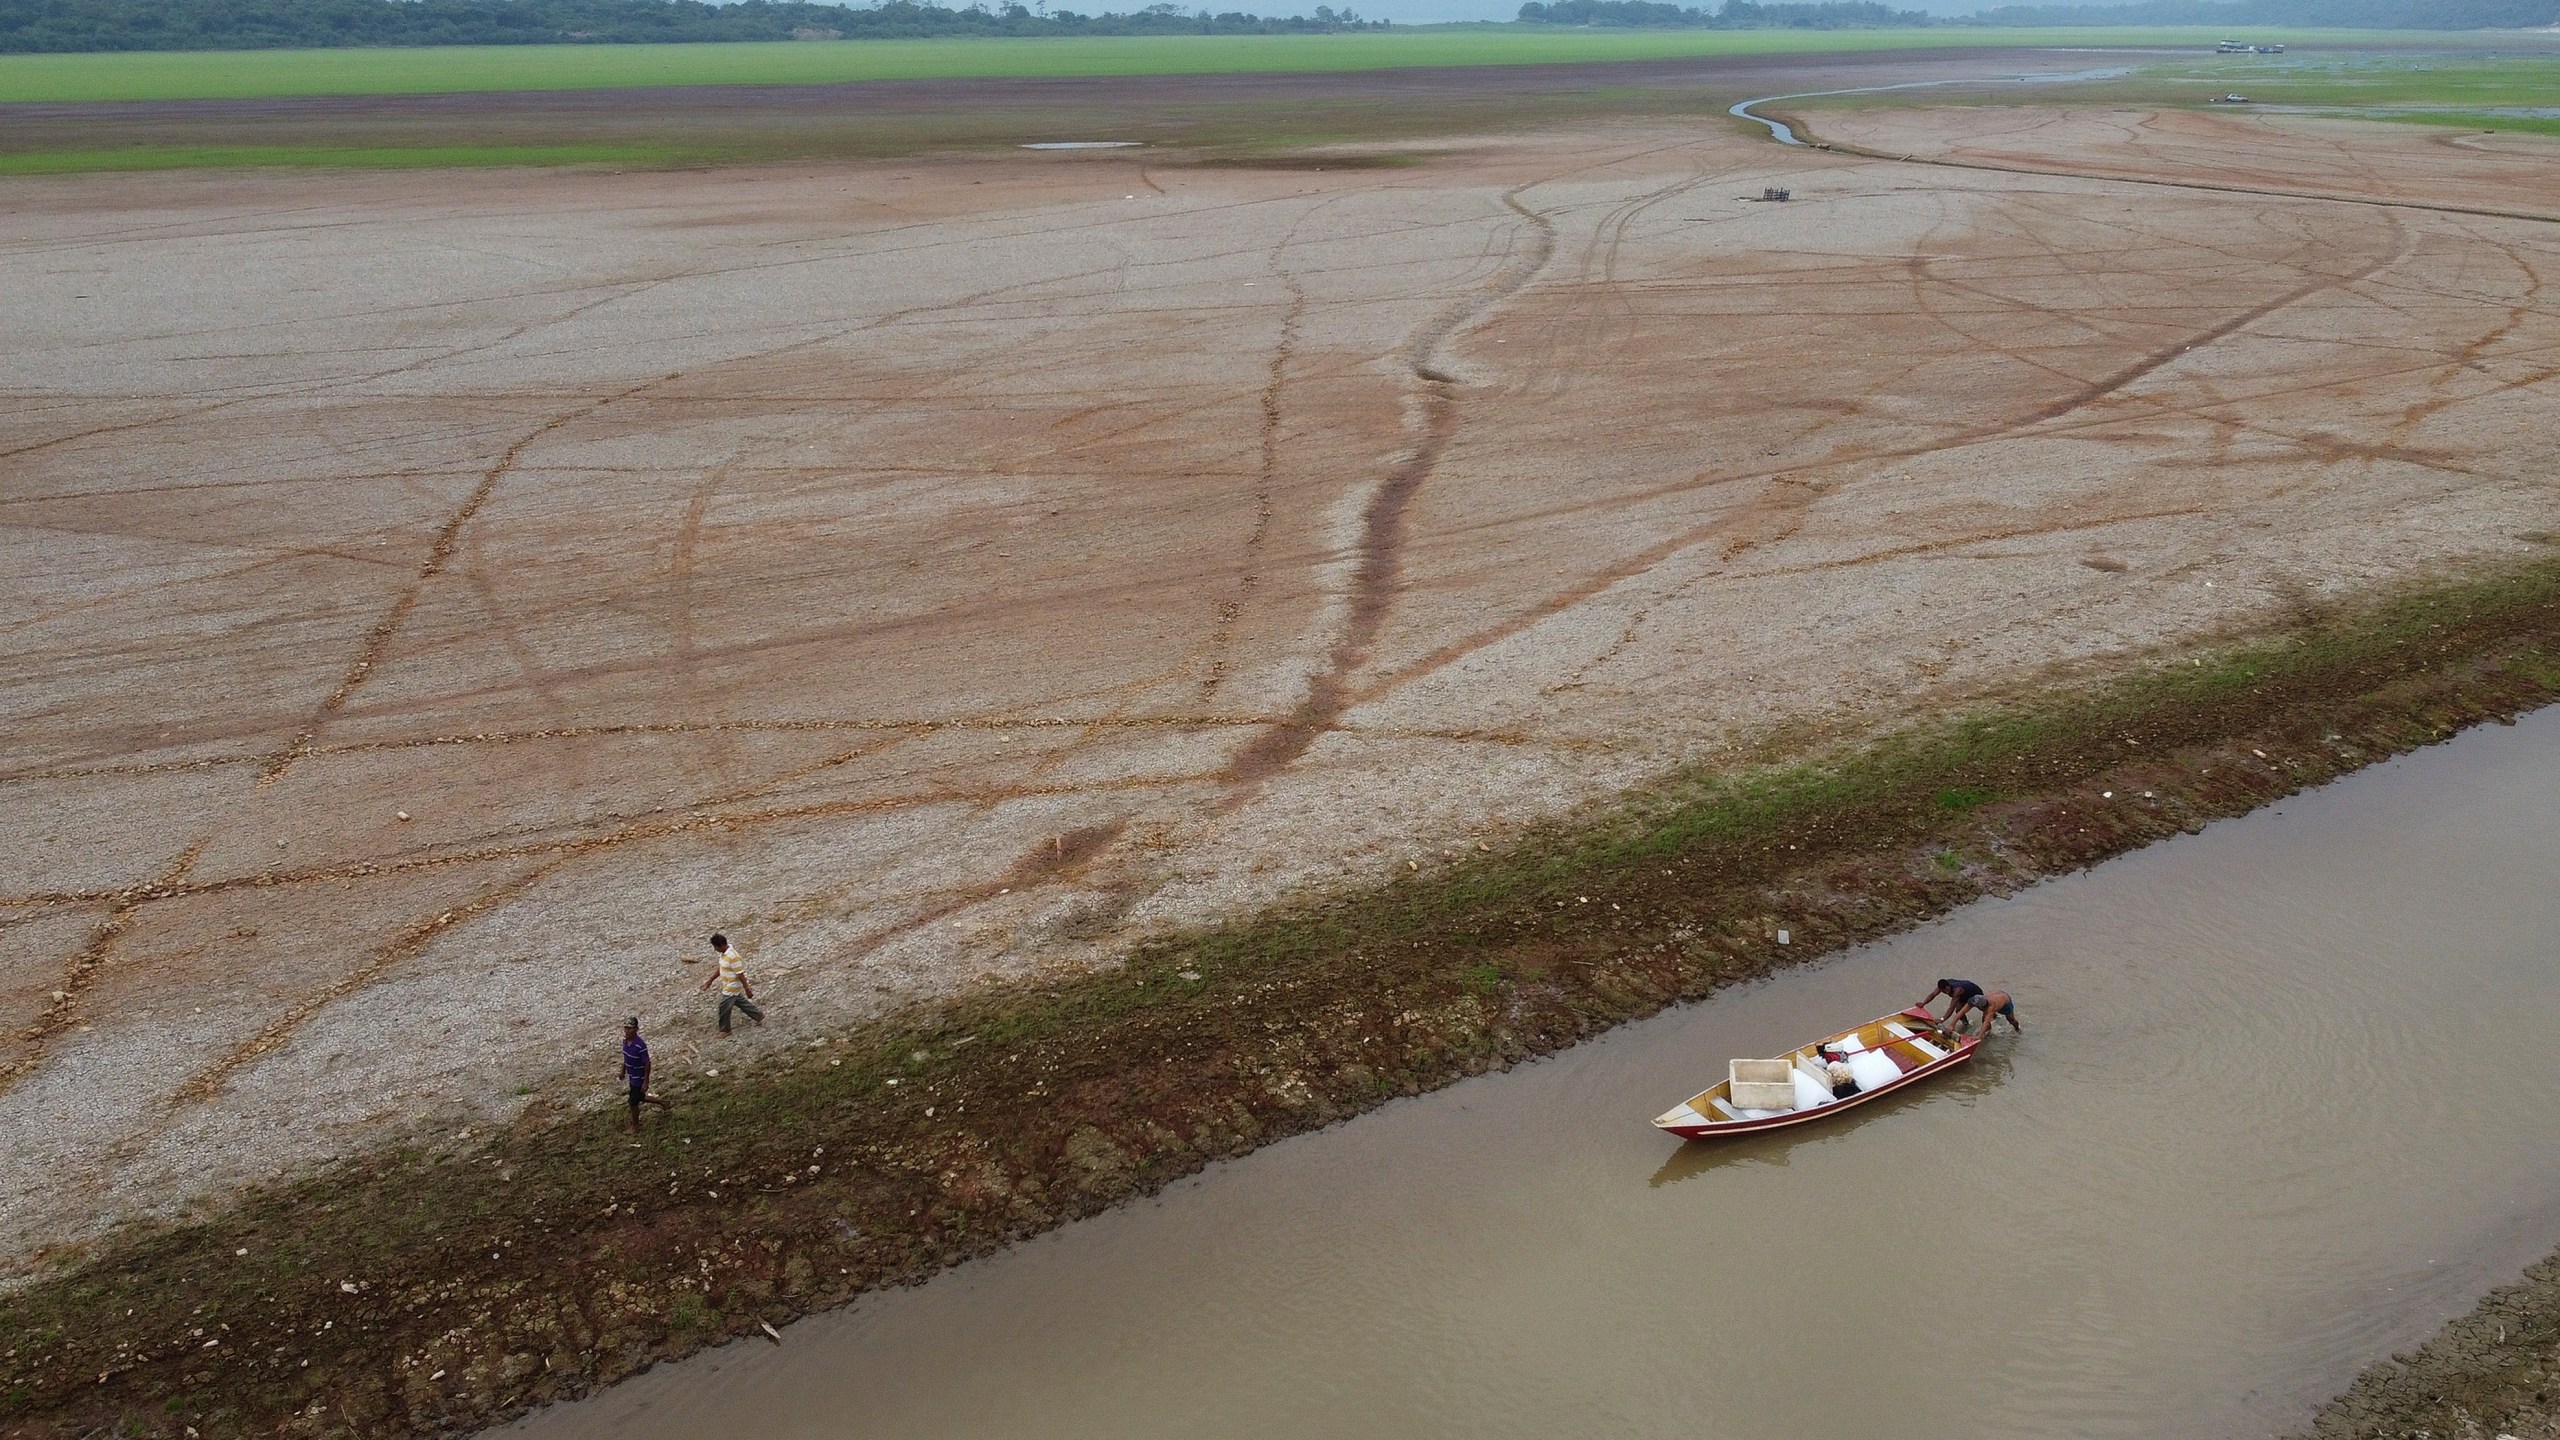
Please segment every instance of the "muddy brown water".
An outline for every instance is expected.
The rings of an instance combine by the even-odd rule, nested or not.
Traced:
[[[2560,1237],[2560,1154],[2548,1119],[2560,1105],[2560,710],[2471,734],[2258,813],[1624,1030],[1546,1062],[1482,1078],[1223,1165],[1162,1195],[937,1279],[672,1366],[505,1432],[528,1437],[1183,1436],[2188,1436],[2265,1434],[2291,1427],[2370,1359],[2412,1342]],[[2012,987],[2029,1030],[1958,1075],[1830,1124],[1720,1147],[1671,1143],[1644,1122],[1743,1054],[1764,1054],[1911,1000],[1943,973]]]

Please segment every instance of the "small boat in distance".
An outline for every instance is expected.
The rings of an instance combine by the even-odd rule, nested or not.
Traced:
[[[1655,1126],[1686,1139],[1706,1139],[1761,1132],[1835,1116],[1886,1093],[1955,1068],[1974,1056],[1983,1034],[1959,1037],[1947,1033],[1925,1008],[1915,1007],[1849,1029],[1774,1060],[1734,1060],[1727,1079],[1653,1119]],[[1843,1053],[1859,1088],[1852,1094],[1835,1097],[1819,1052],[1826,1048]]]

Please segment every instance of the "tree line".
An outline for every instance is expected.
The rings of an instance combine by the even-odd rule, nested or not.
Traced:
[[[1896,10],[1872,0],[1823,0],[1819,3],[1759,3],[1755,0],[1726,0],[1719,10],[1680,6],[1658,0],[1530,0],[1519,8],[1520,22],[1546,25],[1636,28],[1756,29],[1765,28],[1849,29],[1928,25],[1933,17],[1922,11]]]
[[[625,43],[998,36],[1328,33],[1387,27],[1321,4],[1308,16],[1269,17],[1160,3],[1129,13],[1083,14],[1041,3],[960,8],[895,0],[871,6],[767,0],[717,4],[696,0],[0,0],[0,53],[575,43]],[[1729,0],[1714,8],[1648,0],[1527,0],[1517,16],[1526,25],[1612,28],[1831,29],[1983,24],[2030,26],[2260,26],[2436,29],[2523,28],[2560,24],[2560,0],[2145,0],[2093,5],[2012,4],[1949,19],[1866,0]]]
[[[2135,3],[2081,6],[2057,5],[2008,5],[1982,11],[1958,23],[2031,26],[2111,25],[2244,27],[2259,26],[2450,30],[2531,28],[2560,24],[2560,0],[2235,0],[2139,0]]]
[[[722,5],[693,0],[0,0],[0,53],[596,43],[695,42],[992,36],[1322,33],[1382,28],[1387,24],[1319,4],[1311,16],[1266,17],[1240,12],[1217,14],[1163,2],[1132,13],[1081,14],[1068,9],[1018,3],[957,9],[902,0],[862,7],[792,0],[746,0]]]
[[[1758,3],[1754,0],[1726,0],[1720,8],[1686,7],[1660,0],[1529,0],[1519,11],[1518,20],[1532,24],[1621,28],[1796,28],[1829,29],[1940,25],[2083,26],[2342,27],[2376,29],[2438,29],[2527,28],[2560,24],[2560,0],[2135,0],[2131,3],[2088,5],[2006,5],[1959,17],[1934,17],[1922,11],[1893,9],[1870,0],[1833,0],[1829,3]]]

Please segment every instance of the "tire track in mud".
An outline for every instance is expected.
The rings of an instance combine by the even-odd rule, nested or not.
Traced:
[[[889,732],[919,736],[945,732],[1075,729],[1102,733],[1263,728],[1278,723],[1278,717],[1262,714],[1114,714],[1091,716],[1036,716],[1019,714],[952,718],[874,718],[640,722],[439,735],[313,746],[310,755],[319,758],[450,747],[502,746],[605,737],[717,734],[772,734]],[[0,774],[0,785],[94,778],[183,773],[261,764],[260,754],[233,754],[158,762],[59,768]],[[1375,726],[1368,732],[1394,739],[1512,743],[1522,738],[1513,732],[1472,727]],[[1134,683],[1153,684],[1167,677],[1147,676]]]
[[[1584,249],[1575,281],[1584,285],[1596,285],[1595,302],[1586,306],[1569,344],[1588,353],[1603,352],[1620,343],[1642,323],[1642,316],[1619,280],[1619,261],[1626,237],[1636,221],[1658,205],[1693,192],[1710,181],[1725,179],[1734,172],[1695,168],[1691,177],[1634,197],[1610,210],[1597,226]],[[1617,638],[1598,656],[1571,669],[1562,679],[1540,690],[1547,697],[1583,688],[1588,676],[1634,644],[1653,607],[1649,605],[1628,618]],[[1542,398],[1562,399],[1567,389],[1560,376],[1541,390]],[[1663,603],[1696,582],[1693,576],[1653,603]],[[1785,525],[1786,535],[1802,524],[1800,509]],[[1552,356],[1559,347],[1548,347],[1542,354]],[[1602,314],[1604,304],[1612,313]]]
[[[43,1060],[49,1040],[77,1020],[82,1002],[117,943],[147,901],[138,896],[113,902],[109,914],[93,930],[81,949],[67,960],[34,1023],[21,1033],[22,1048],[14,1059],[0,1063],[0,1096],[4,1096]],[[159,891],[182,883],[209,842],[209,836],[184,848],[145,888]]]
[[[367,635],[366,642],[337,685],[285,747],[259,758],[258,789],[271,785],[306,753],[323,725],[338,712],[367,678],[400,632],[429,585],[448,567],[466,528],[529,446],[548,434],[621,398],[648,388],[645,383],[555,416],[511,443],[439,529],[415,578]],[[154,881],[127,890],[113,901],[114,909],[83,949],[66,963],[65,982],[55,992],[67,997],[50,1008],[38,1039],[58,1032],[122,935],[131,927],[144,905],[191,891],[184,876],[230,823],[228,816],[217,819],[181,852],[177,860]],[[40,1045],[0,1075],[0,1095],[34,1069],[44,1056]]]
[[[1284,399],[1309,303],[1303,282],[1284,261],[1308,221],[1346,197],[1333,195],[1299,213],[1269,251],[1266,268],[1281,281],[1289,296],[1258,397],[1259,418],[1257,468],[1253,498],[1253,518],[1245,540],[1235,592],[1218,606],[1209,644],[1207,670],[1197,694],[1203,702],[1213,698],[1232,670],[1235,629],[1261,581],[1260,566],[1275,515],[1280,471],[1280,438]],[[1351,193],[1363,195],[1376,187],[1364,187]]]
[[[654,380],[596,400],[543,422],[508,446],[439,529],[416,576],[373,627],[339,681],[286,745],[264,759],[258,782],[261,787],[273,784],[297,761],[308,754],[322,727],[335,717],[370,676],[403,629],[430,585],[445,572],[459,548],[462,535],[529,447],[559,429],[660,382]]]
[[[1258,567],[1274,517],[1278,446],[1279,404],[1308,300],[1296,276],[1275,264],[1274,269],[1292,296],[1261,394],[1261,457],[1254,496],[1254,519],[1247,537],[1238,594],[1215,609],[1212,629],[1200,649],[1207,656],[1207,678],[1200,683],[1199,698],[1208,700],[1227,673],[1234,628],[1259,577]],[[1145,693],[1189,670],[1196,661],[1188,658],[1170,672],[1136,678],[1113,688],[1123,693],[1106,714],[1075,725],[1080,733],[1064,746],[1038,757],[1014,784],[980,794],[971,805],[972,816],[982,816],[1011,801],[1073,792],[1039,784],[1100,736],[1133,727],[1176,728],[1163,719],[1130,714]],[[917,919],[896,922],[850,943],[858,950],[945,918],[1009,888],[991,881]],[[1074,868],[1079,875],[1127,826],[1126,818],[1073,833],[1098,835],[1093,852]],[[1025,871],[1027,858],[1006,873],[1024,887],[1073,876]],[[1124,886],[1115,898],[1123,910],[1139,897]],[[1294,224],[1273,253],[1284,252],[1299,227]],[[1149,416],[1130,429],[1162,423],[1162,416]],[[979,728],[1019,728],[999,719]],[[1165,192],[1142,172],[1140,178],[1159,194]],[[1124,259],[1108,273],[1118,275],[1128,268]],[[1078,414],[1075,419],[1113,407],[1101,406]],[[1236,723],[1268,724],[1261,716]]]
[[[366,636],[365,642],[334,688],[282,748],[257,758],[260,788],[271,785],[304,757],[321,752],[317,737],[374,673],[405,628],[429,586],[454,563],[464,533],[529,448],[546,435],[610,403],[664,382],[656,379],[552,419],[516,440],[489,468],[439,530],[416,577]],[[283,1045],[299,1025],[331,1004],[370,985],[406,957],[427,946],[455,914],[440,911],[441,919],[421,922],[404,931],[362,968],[302,1003],[248,1047],[191,1083],[178,1100],[209,1098],[232,1071]],[[470,913],[502,903],[575,855],[616,844],[699,828],[690,822],[670,826],[641,825],[578,837],[575,841],[533,848],[553,854],[537,873],[474,901]],[[964,309],[1004,294],[1055,283],[1056,276],[1035,282],[1002,286],[936,305],[909,307],[783,347],[766,355],[804,350],[920,313]],[[237,889],[241,885],[185,886],[183,871],[173,870],[131,891],[115,908],[115,921],[89,949],[100,953],[150,901],[216,889]],[[695,812],[730,805],[875,750],[866,745],[793,770],[737,794],[694,801],[686,808]],[[339,867],[341,878],[397,872],[424,864],[465,863],[472,855],[495,858],[523,846],[480,846],[463,852],[383,865]],[[750,817],[729,816],[715,822],[724,830],[748,823],[850,811],[842,804],[773,809]],[[1201,777],[1150,777],[1126,783],[1050,788],[1046,793],[1069,794],[1191,781]],[[1008,800],[1029,798],[1041,789],[1016,785],[974,796],[980,809]],[[1257,538],[1269,529],[1270,505],[1267,491],[1258,504]],[[972,797],[954,794],[889,803],[970,803]],[[292,883],[269,872],[239,879],[241,884]],[[1113,728],[1108,721],[1126,718],[1115,714],[1102,726],[1078,726],[1088,736]],[[700,520],[699,504],[687,513],[688,533]],[[200,850],[221,832],[219,825],[194,848]],[[1285,359],[1274,366],[1275,383],[1285,372]],[[171,768],[200,768],[191,762],[180,762]],[[713,733],[727,733],[735,727],[710,727]],[[1297,309],[1303,310],[1304,294],[1297,293]],[[596,727],[600,733],[623,727]],[[875,808],[859,803],[852,810]]]
[[[1668,558],[1725,532],[1739,521],[1760,522],[1767,503],[1796,512],[1784,530],[1790,536],[1811,506],[1840,482],[1809,482],[1794,477],[1853,466],[1908,460],[2022,434],[2115,395],[2189,354],[2316,294],[2364,281],[2406,258],[2415,240],[2396,218],[2389,218],[2393,242],[2385,254],[2341,273],[2321,275],[2168,345],[2161,346],[2057,399],[2012,418],[1915,445],[1840,454],[1781,469],[1716,478],[1701,477],[1614,500],[1619,507],[1713,485],[1756,482],[1803,487],[1791,505],[1771,497],[1761,506],[1711,521],[1658,542],[1523,611],[1445,645],[1383,677],[1347,703],[1365,703],[1419,679],[1467,655],[1521,633],[1664,563]],[[2010,538],[2084,528],[2083,522],[2066,520],[1998,536],[1958,538],[1848,559],[1806,569],[1844,568],[1906,553],[1925,553],[1979,538]],[[2182,509],[2109,519],[2106,523],[2190,513]]]
[[[14,458],[109,435],[123,434],[191,420],[243,406],[288,399],[350,395],[365,386],[501,347],[537,329],[568,322],[592,310],[683,276],[658,276],[581,285],[568,291],[540,291],[521,299],[540,299],[563,293],[585,293],[600,289],[611,292],[572,306],[557,314],[523,321],[493,337],[425,355],[378,370],[315,383],[256,384],[221,400],[191,405],[144,418],[113,422],[0,449],[0,459]],[[427,307],[395,306],[368,311],[375,319],[420,308],[437,309],[478,302],[441,302]],[[187,396],[135,393],[122,397],[136,403],[155,399],[165,404],[183,401]],[[148,338],[163,340],[177,337],[162,333]]]
[[[430,583],[447,569],[458,550],[462,533],[529,447],[557,429],[593,414],[616,401],[634,396],[679,377],[665,376],[646,381],[549,420],[509,446],[439,532],[419,575],[369,635],[365,646],[333,692],[285,750],[264,758],[258,785],[262,788],[272,783],[297,760],[315,752],[314,743],[322,726],[336,714],[370,675],[402,629]],[[329,1005],[370,985],[409,955],[425,947],[453,914],[445,911],[445,919],[403,932],[403,938],[377,954],[376,960],[316,996],[298,1004],[287,1020],[279,1020],[260,1040],[225,1063],[209,1085],[192,1082],[196,1092],[181,1091],[174,1099],[206,1098],[220,1089],[220,1081],[235,1069],[282,1045],[299,1025]],[[736,804],[879,748],[866,745],[830,758],[813,767],[789,772],[735,794],[693,802],[689,809]],[[600,843],[563,851],[520,884],[485,897],[486,906],[501,903],[577,854],[640,837],[612,833],[588,837]],[[180,888],[156,887],[159,893],[142,892],[130,909],[152,900],[187,892]],[[911,307],[851,328],[864,329],[932,307]],[[848,333],[840,332],[782,347],[780,353],[809,348]],[[959,304],[975,303],[994,291],[963,297]],[[373,873],[397,873],[408,866],[382,866]],[[520,663],[529,662],[530,656],[519,655]],[[482,853],[501,847],[478,847]],[[494,614],[495,600],[486,600]],[[209,834],[199,847],[213,839]]]
[[[1292,713],[1240,749],[1223,776],[1231,786],[1252,787],[1289,765],[1335,725],[1352,700],[1349,677],[1365,660],[1399,588],[1406,516],[1417,493],[1432,475],[1458,428],[1458,378],[1441,367],[1439,350],[1449,338],[1531,284],[1553,256],[1557,241],[1554,222],[1520,202],[1520,195],[1541,181],[1530,181],[1504,192],[1502,203],[1522,219],[1529,241],[1525,258],[1506,263],[1482,292],[1445,310],[1409,337],[1400,357],[1415,386],[1409,399],[1418,408],[1421,434],[1415,448],[1377,484],[1361,513],[1343,620],[1321,670],[1310,679],[1307,696]],[[1230,807],[1245,798],[1241,792],[1228,800]]]
[[[990,880],[908,894],[909,902],[937,895],[922,910],[871,928],[842,943],[839,952],[864,953],[936,925],[975,906],[1016,891],[1083,879],[1129,828],[1130,820],[1124,816],[1094,824],[1062,830],[1025,848],[1004,872]],[[1108,909],[1091,918],[1114,924],[1141,898],[1137,888],[1123,884],[1103,887]]]
[[[1267,378],[1259,396],[1259,449],[1252,522],[1245,540],[1235,594],[1218,605],[1207,670],[1199,686],[1198,699],[1211,700],[1230,674],[1235,629],[1261,580],[1260,567],[1275,514],[1275,498],[1279,483],[1279,444],[1284,394],[1308,303],[1304,287],[1293,271],[1277,271],[1291,296],[1267,367]]]
[[[170,1109],[180,1109],[216,1097],[239,1070],[287,1043],[309,1021],[339,999],[362,990],[408,958],[422,951],[450,926],[482,914],[531,888],[568,861],[565,857],[538,864],[516,876],[485,889],[460,904],[413,923],[377,949],[362,965],[320,990],[296,1001],[245,1043],[180,1084],[170,1095]]]
[[[435,918],[413,923],[362,967],[294,1005],[233,1054],[189,1080],[172,1094],[172,1109],[214,1097],[233,1073],[287,1043],[303,1025],[333,1004],[371,986],[403,962],[424,950],[441,931],[512,899],[587,854],[635,841],[713,828],[725,833],[740,829],[745,817],[712,815],[710,828],[693,824],[701,811],[732,807],[763,798],[789,784],[878,753],[914,738],[912,732],[892,732],[866,744],[834,752],[731,793],[694,802],[686,822],[670,829],[635,826],[624,832],[584,837],[596,843],[542,848],[483,846],[459,856],[422,857],[419,864],[376,869],[374,874],[409,873],[432,867],[534,857],[542,859],[532,870],[481,893],[465,904],[440,911]],[[1000,879],[915,923],[928,924],[999,891]],[[802,818],[834,807],[822,806],[757,811],[753,818],[769,821]],[[1027,872],[1028,858],[1007,872],[1007,879]],[[918,804],[943,803],[939,798],[924,798]]]
[[[2401,437],[2410,436],[2426,419],[2465,401],[2541,383],[2560,373],[2560,367],[2543,367],[2521,380],[2501,380],[2487,391],[2464,395],[2452,393],[2454,383],[2466,369],[2487,372],[2482,362],[2488,352],[2517,332],[2539,310],[2544,278],[2540,270],[2518,253],[2516,245],[2491,240],[2471,229],[2467,237],[2490,248],[2523,277],[2523,292],[2509,304],[2503,319],[2460,347],[2443,362],[2430,397],[2407,407],[2386,433]]]
[[[1642,325],[1643,315],[1619,278],[1620,259],[1627,235],[1637,221],[1659,205],[1690,194],[1708,182],[1725,178],[1731,170],[1708,172],[1692,159],[1690,177],[1629,198],[1612,207],[1594,227],[1583,248],[1571,285],[1585,287],[1590,299],[1576,309],[1572,333],[1540,347],[1541,359],[1576,347],[1586,353],[1604,353]],[[1544,372],[1547,384],[1521,390],[1547,400],[1561,398],[1569,387],[1566,377],[1550,368]],[[1686,145],[1634,152],[1627,159],[1648,158],[1663,151],[1692,148]]]
[[[2326,192],[2163,179],[2136,175],[2086,171],[1990,161],[1931,157],[1871,149],[1846,142],[1821,141],[1830,152],[1893,163],[1923,165],[1998,173],[2088,180],[2101,183],[2138,185],[2192,191],[2248,195],[2309,202],[2419,211],[2560,225],[2560,214],[2443,204]],[[1791,121],[1799,134],[1811,134],[1801,122]]]
[[[2119,393],[2196,350],[2237,333],[2276,313],[2324,292],[2355,285],[2407,260],[2416,240],[2396,216],[2384,216],[2390,227],[2391,242],[2386,253],[2342,275],[2315,275],[2297,287],[2244,310],[2185,338],[2182,342],[2161,346],[2107,375],[2086,383],[2080,390],[2038,407],[2004,429],[2021,430],[2058,418]]]
[[[1019,799],[1070,798],[1097,793],[1159,790],[1218,779],[1215,773],[1168,772],[1037,787],[995,785],[945,788],[922,793],[862,799],[843,799],[720,813],[697,811],[634,820],[607,831],[449,850],[431,854],[288,871],[245,872],[202,881],[155,881],[108,890],[69,890],[29,893],[0,899],[0,907],[15,909],[78,904],[131,905],[244,891],[391,876],[523,858],[583,855],[648,841],[693,834],[724,833],[757,826],[944,806],[974,806]]]

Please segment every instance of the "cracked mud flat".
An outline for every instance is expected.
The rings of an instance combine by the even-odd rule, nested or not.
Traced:
[[[2494,1290],[2418,1348],[2370,1367],[2347,1389],[2322,1408],[2302,1440],[2397,1440],[2418,1436],[2457,1440],[2539,1440],[2560,1434],[2560,1290],[2560,1255],[2528,1267],[2522,1279]]]
[[[2411,206],[2522,212],[2560,219],[2552,187],[2519,180],[2519,167],[2548,164],[2555,150],[2552,137],[2440,126],[2405,126],[2401,136],[2376,123],[2250,109],[2044,108],[1951,105],[1943,107],[1813,111],[1812,126],[1822,140],[1918,159],[2026,170],[2058,170],[2174,186],[2226,187],[2286,194],[2384,201]]]
[[[0,774],[6,1026],[0,1240],[21,1256],[429,1121],[459,1126],[602,1091],[618,1016],[639,1013],[676,1070],[1004,973],[1107,962],[1130,937],[1389,870],[1771,734],[1847,734],[2070,664],[2296,614],[2328,596],[2553,544],[2556,227],[2527,220],[1787,153],[1721,129],[1651,123],[1444,145],[1402,169],[1222,170],[1163,155],[982,157],[659,175],[174,176],[12,184],[0,265],[18,342],[0,361],[0,504],[10,642]],[[2409,127],[2249,116],[2271,145],[2351,135],[2365,175],[2323,173],[2318,189],[2442,193],[2560,214],[2560,145],[2518,137],[2456,151]],[[741,936],[776,1024],[722,1043],[682,958],[714,927]],[[2125,174],[2158,163],[2140,129],[2054,124],[2037,164]]]

